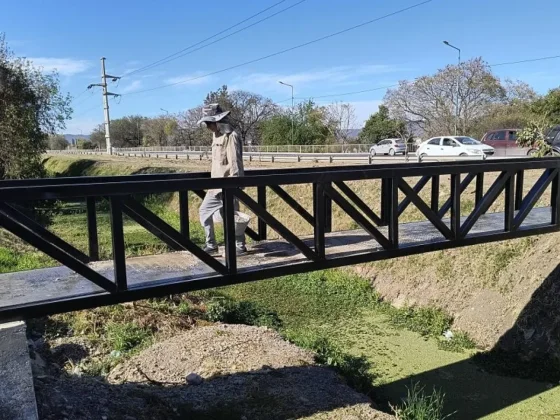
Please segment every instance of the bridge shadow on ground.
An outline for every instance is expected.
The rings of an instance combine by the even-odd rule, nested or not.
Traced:
[[[368,398],[346,386],[332,370],[317,366],[297,366],[274,369],[264,367],[260,370],[215,376],[207,379],[200,386],[172,383],[161,383],[150,380],[147,375],[145,383],[110,384],[99,378],[70,376],[62,374],[58,377],[42,375],[35,382],[40,418],[47,419],[64,417],[80,420],[105,417],[123,419],[198,419],[229,420],[246,418],[255,419],[285,420],[310,416],[320,413],[334,412],[354,418],[385,418],[384,414],[372,409]]]
[[[420,373],[376,388],[375,399],[386,411],[390,405],[400,404],[404,389],[414,383],[424,386],[427,393],[431,393],[434,388],[442,390],[445,394],[445,406],[448,413],[455,412],[452,419],[473,419],[487,416],[555,388],[560,382],[560,264],[547,277],[533,294],[529,302],[520,313],[513,327],[506,332],[491,350],[477,354],[463,361]],[[560,397],[541,398],[528,406],[515,409],[515,418],[553,418],[560,417]],[[510,418],[514,411],[508,411],[505,418]]]

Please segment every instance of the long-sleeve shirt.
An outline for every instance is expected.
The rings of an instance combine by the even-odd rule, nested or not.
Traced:
[[[218,136],[214,133],[212,145],[212,160],[211,177],[235,177],[244,175],[243,157],[242,156],[243,150],[241,141],[235,131],[228,134],[222,134]],[[215,194],[220,192],[220,190],[212,190],[211,192]]]

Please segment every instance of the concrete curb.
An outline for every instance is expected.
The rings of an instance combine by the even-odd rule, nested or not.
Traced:
[[[24,322],[11,322],[0,325],[0,420],[38,420],[38,415],[33,380],[31,365],[26,335],[26,327]]]

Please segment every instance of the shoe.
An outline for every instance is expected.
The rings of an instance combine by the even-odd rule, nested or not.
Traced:
[[[209,254],[217,254],[219,252],[219,248],[217,246],[213,247],[207,245],[202,249]]]
[[[248,251],[245,245],[244,245],[240,247],[236,246],[236,251],[237,255],[243,255],[247,253]]]

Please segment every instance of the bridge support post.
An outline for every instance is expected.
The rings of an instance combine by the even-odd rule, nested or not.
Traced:
[[[508,232],[512,231],[513,225],[514,213],[516,202],[515,204],[516,199],[514,187],[514,177],[512,174],[507,180],[505,186],[505,194],[504,217],[504,231]]]
[[[326,215],[324,185],[319,183],[314,183],[313,186],[314,217],[315,221],[314,232],[314,239],[315,251],[320,259],[325,259],[325,229]]]
[[[88,242],[89,256],[92,261],[99,261],[97,221],[95,203],[95,197],[87,197],[86,200],[87,222],[88,236]]]
[[[326,194],[323,194],[323,195],[325,202],[324,207],[325,205],[325,232],[329,233],[332,232],[332,201],[331,197]],[[332,187],[332,183],[328,183],[327,185],[328,187]]]
[[[259,240],[267,240],[267,225],[265,221],[258,217],[258,225],[257,227]],[[266,211],[266,186],[258,186],[257,189],[257,198],[258,204],[262,206]]]
[[[451,207],[450,211],[451,221],[451,230],[455,239],[458,239],[460,235],[460,174],[451,174]]]
[[[110,218],[112,238],[113,252],[114,276],[115,282],[117,287],[117,291],[123,291],[127,289],[127,278],[125,254],[125,249],[123,225],[122,206],[122,198],[118,197],[112,197],[110,200]]]
[[[179,191],[179,208],[180,230],[181,234],[186,238],[190,238],[189,214],[188,191]]]
[[[560,228],[560,173],[558,173],[552,181],[551,190],[551,224],[556,225]]]
[[[228,189],[224,189],[222,194],[223,198],[224,215],[223,219],[224,223],[225,249],[226,266],[229,274],[235,274],[237,271],[236,248],[235,223],[234,212],[234,197],[232,191]]]
[[[432,177],[431,184],[431,209],[432,211],[437,213],[439,210],[439,203],[440,179],[439,175],[435,175]]]
[[[381,226],[386,226],[389,222],[390,207],[391,205],[390,201],[391,193],[390,189],[391,187],[391,183],[390,179],[383,178],[381,181]]]
[[[388,232],[389,240],[393,249],[399,248],[398,214],[398,181],[395,177],[390,179],[383,180],[386,181],[386,212],[388,227]]]
[[[516,178],[515,189],[515,210],[519,210],[521,208],[521,204],[523,199],[524,175],[524,171],[522,170],[517,172],[515,178]]]
[[[478,206],[482,200],[484,193],[483,195],[484,189],[484,174],[485,173],[481,172],[476,175],[475,200],[475,206]]]

